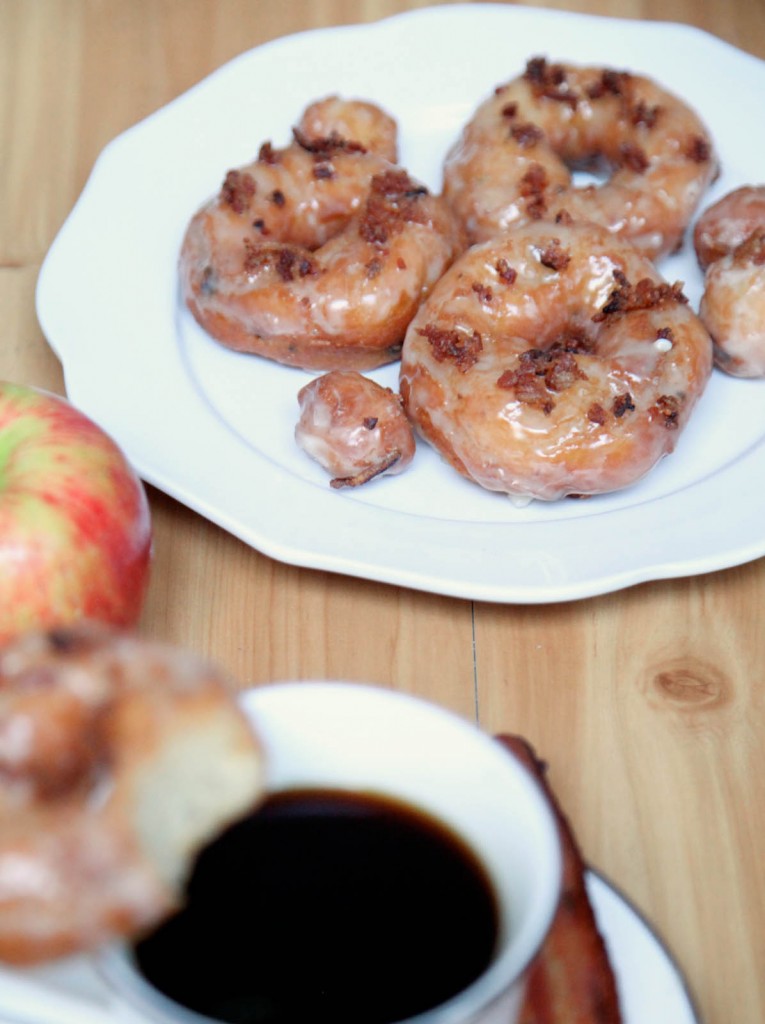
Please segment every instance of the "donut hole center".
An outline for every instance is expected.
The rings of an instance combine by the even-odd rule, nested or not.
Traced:
[[[572,185],[576,188],[599,187],[605,184],[611,177],[614,171],[614,165],[601,151],[563,160],[571,176]]]

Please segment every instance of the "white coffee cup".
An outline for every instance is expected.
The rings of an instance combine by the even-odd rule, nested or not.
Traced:
[[[514,1024],[522,1001],[525,970],[544,940],[559,899],[561,863],[557,829],[546,800],[530,775],[498,742],[462,718],[435,705],[386,689],[349,683],[303,682],[266,685],[243,694],[242,702],[266,748],[268,794],[294,789],[325,789],[375,792],[415,806],[455,830],[479,856],[492,882],[499,909],[499,931],[496,954],[485,972],[453,998],[400,1024]],[[98,967],[109,989],[114,1019],[127,1024],[210,1024],[210,1019],[178,1005],[151,986],[137,970],[129,946],[111,946],[98,957]],[[357,1020],[364,1024],[363,1010]]]

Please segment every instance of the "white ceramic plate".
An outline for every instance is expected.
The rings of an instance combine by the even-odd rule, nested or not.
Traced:
[[[523,509],[460,478],[423,443],[408,472],[351,490],[331,491],[327,475],[293,443],[298,390],[310,375],[221,348],[199,329],[178,301],[176,257],[190,214],[218,188],[226,170],[251,159],[264,139],[282,145],[307,102],[332,91],[376,100],[396,116],[401,128],[401,163],[433,189],[440,189],[442,157],[475,106],[496,84],[521,72],[529,56],[624,67],[654,76],[697,108],[714,134],[724,169],[707,201],[742,183],[765,180],[765,144],[757,130],[765,87],[765,64],[695,29],[666,23],[630,22],[506,5],[476,4],[426,8],[373,24],[308,32],[275,41],[241,56],[108,145],[98,160],[86,188],[49,252],[39,278],[37,304],[43,330],[63,362],[69,398],[113,435],[147,480],[270,556],[286,562],[470,599],[531,603],[582,598],[653,579],[701,573],[746,562],[765,553],[763,472],[765,468],[765,381],[735,381],[716,373],[676,451],[637,486],[623,492],[579,502],[535,503]],[[694,307],[700,297],[701,277],[689,248],[661,264],[667,278],[682,281]],[[396,388],[397,368],[390,367],[371,376]]]
[[[590,872],[587,879],[589,894],[615,970],[625,1024],[700,1024],[683,978],[670,954],[640,914],[619,893],[597,874]],[[91,962],[86,957],[79,957],[48,967],[35,970],[23,977],[0,967],[0,1024],[113,1024],[112,1015],[106,1007],[106,993],[102,982]]]

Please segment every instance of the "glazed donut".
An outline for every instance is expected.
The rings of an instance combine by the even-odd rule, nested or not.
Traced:
[[[765,377],[765,186],[746,186],[730,192],[706,210],[697,223],[694,233],[694,241],[700,266],[705,270],[704,290],[698,313],[713,338],[715,363],[724,372],[737,377]]]
[[[589,495],[624,488],[641,478],[662,456],[672,451],[709,377],[712,364],[712,345],[706,330],[689,307],[679,285],[666,283],[646,257],[599,226],[583,224],[557,225],[537,221],[470,249],[448,270],[408,328],[400,370],[400,389],[407,415],[421,433],[457,471],[486,488],[524,499],[554,500],[567,495]]]
[[[694,229],[693,238],[696,255],[701,269],[706,270],[711,263],[731,254],[755,232],[765,228],[765,185],[747,185],[729,192],[706,209],[699,218]]]
[[[646,77],[609,69],[548,63],[544,58],[529,59],[524,74],[501,86],[481,104],[446,157],[444,172],[444,195],[460,217],[472,242],[487,240],[513,226],[539,219],[569,218],[597,222],[653,259],[676,249],[703,194],[718,170],[711,139],[700,119],[687,105]],[[588,168],[611,174],[602,184],[575,185],[571,168]]]
[[[401,406],[400,396],[355,371],[336,370],[316,378],[299,390],[298,397],[300,416],[295,431],[295,438],[299,446],[334,476],[330,483],[332,487],[358,486],[384,474],[394,475],[403,471],[412,461],[415,451],[414,434]]]
[[[179,255],[182,296],[198,323],[216,340],[235,350],[261,355],[285,364],[316,370],[344,368],[367,369],[398,359],[406,327],[423,297],[465,244],[461,229],[449,207],[387,158],[391,155],[387,115],[371,116],[369,104],[359,105],[333,98],[308,109],[289,146],[278,150],[265,143],[253,164],[227,173],[221,191],[192,218]],[[356,127],[365,140],[386,155],[340,133]],[[320,128],[326,135],[311,135]]]
[[[15,964],[30,964],[93,948],[109,938],[138,934],[176,907],[194,856],[203,844],[258,803],[263,783],[263,758],[258,741],[237,704],[232,687],[218,672],[189,654],[164,645],[86,625],[70,629],[24,635],[0,651],[0,959]]]

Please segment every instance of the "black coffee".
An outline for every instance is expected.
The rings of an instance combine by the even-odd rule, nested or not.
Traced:
[[[472,982],[491,962],[499,929],[494,893],[484,870],[467,845],[441,824],[409,807],[382,798],[328,791],[305,791],[270,798],[263,807],[203,851],[190,878],[187,907],[136,946],[138,967],[151,983],[175,1001],[208,1016],[237,1024],[391,1024],[440,1004]]]

